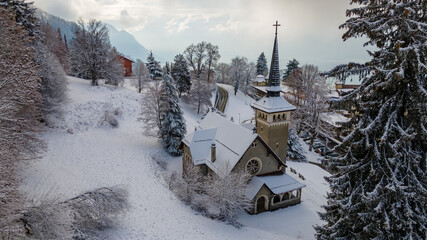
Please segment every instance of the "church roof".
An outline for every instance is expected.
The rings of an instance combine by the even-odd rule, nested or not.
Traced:
[[[279,61],[278,51],[277,34],[277,26],[280,26],[276,20],[276,24],[272,26],[276,26],[276,30],[271,64],[270,68],[270,72],[268,84],[266,88],[267,96],[250,105],[253,107],[268,113],[280,112],[285,111],[291,111],[296,110],[296,107],[292,105],[280,96],[281,88],[280,82]]]
[[[277,32],[277,26],[281,26],[276,22],[276,31],[275,35],[274,44],[271,62],[269,77],[269,80],[267,90],[267,95],[270,96],[275,96],[279,95],[276,93],[280,93],[280,80],[279,59],[278,51]]]
[[[246,194],[249,199],[253,199],[262,187],[264,184],[268,188],[275,194],[279,194],[292,191],[301,188],[306,187],[306,185],[298,181],[285,173],[281,175],[259,176],[254,176],[249,182],[247,189]]]
[[[281,97],[268,97],[266,96],[256,102],[251,104],[252,107],[258,109],[267,113],[271,113],[287,111],[292,111],[296,110],[296,107],[291,104]]]
[[[238,162],[254,140],[258,137],[258,134],[242,126],[232,122],[216,113],[210,111],[201,122],[196,131],[186,136],[183,141],[190,149],[194,164],[197,165],[204,163],[214,172],[221,176],[228,175]],[[215,143],[216,147],[216,161],[212,163],[210,157],[211,143]]]

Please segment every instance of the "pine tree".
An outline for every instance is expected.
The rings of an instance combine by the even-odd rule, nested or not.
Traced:
[[[266,57],[265,56],[263,51],[258,58],[257,61],[256,67],[256,71],[257,75],[263,75],[265,76],[267,74],[268,70]]]
[[[12,10],[16,14],[15,18],[17,23],[25,29],[31,37],[40,37],[40,32],[38,29],[39,21],[35,14],[35,9],[33,6],[33,2],[27,2],[24,0],[0,0],[0,7]]]
[[[288,144],[287,151],[287,161],[307,161],[307,159],[305,155],[305,151],[302,147],[300,140],[295,130],[291,128],[289,131],[288,141],[287,146]]]
[[[292,59],[294,60],[288,62],[286,71],[283,76],[282,79],[285,82],[289,76],[290,76],[293,71],[299,68],[299,66],[298,68],[299,63],[296,59]]]
[[[427,29],[427,0],[391,1],[375,1],[351,0],[351,4],[356,4],[357,8],[347,10],[347,14],[350,18],[339,28],[346,28],[343,39],[366,36],[369,40],[364,45],[374,45],[376,50],[369,53],[372,59],[364,64],[352,64],[337,66],[328,75],[344,77],[356,73],[363,73],[364,77],[361,86],[335,103],[333,107],[341,109],[355,108],[361,115],[351,120],[355,122],[353,131],[336,149],[346,153],[343,157],[332,160],[331,166],[338,172],[327,179],[332,190],[327,196],[326,212],[320,214],[321,218],[326,221],[325,225],[316,227],[317,239],[425,239],[427,235],[427,213],[426,209],[427,195],[427,173],[426,169],[427,149]]]
[[[161,68],[159,64],[160,63],[156,61],[151,51],[148,57],[147,58],[147,64],[146,64],[148,69],[149,69],[150,74],[150,78],[153,79],[160,77],[162,77],[163,74]]]
[[[182,151],[178,147],[181,141],[186,133],[186,126],[182,111],[179,103],[179,99],[176,94],[176,90],[172,83],[173,79],[170,75],[165,74],[163,77],[163,88],[165,91],[162,100],[166,107],[166,111],[163,117],[161,122],[160,133],[160,137],[162,144],[168,153],[175,156],[180,155]]]
[[[176,85],[178,92],[180,98],[183,92],[188,93],[190,93],[189,92],[191,88],[191,81],[187,63],[183,55],[179,54],[175,56],[174,63],[172,69],[172,75]]]

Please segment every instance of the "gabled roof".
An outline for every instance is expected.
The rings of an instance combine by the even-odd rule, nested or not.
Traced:
[[[221,176],[228,175],[238,162],[258,135],[252,131],[225,118],[216,113],[209,112],[201,122],[196,131],[186,136],[183,141],[190,149],[194,164],[197,165],[204,163],[214,172]],[[216,161],[212,163],[210,157],[210,149],[212,143],[215,143],[216,147]]]
[[[246,194],[249,199],[253,199],[259,191],[264,185],[269,189],[275,194],[279,194],[292,191],[301,188],[306,187],[306,185],[298,181],[285,173],[281,175],[259,176],[254,176],[249,182],[247,189]]]
[[[255,79],[254,78],[253,82],[266,82],[266,79],[264,75],[257,75]]]
[[[187,136],[186,139],[191,139],[189,146],[191,146],[190,150],[194,164],[195,165],[199,165],[204,163],[207,161],[211,161],[211,145],[215,138],[217,128],[211,128],[213,129],[209,129],[196,131]]]
[[[256,102],[251,104],[252,107],[268,113],[280,112],[285,111],[293,111],[297,108],[288,102],[282,97],[268,97],[266,96]]]

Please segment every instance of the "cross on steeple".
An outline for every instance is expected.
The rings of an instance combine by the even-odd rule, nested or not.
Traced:
[[[277,20],[276,23],[272,26],[275,26],[276,28],[275,34],[277,35],[277,27],[279,26],[281,26],[278,22]]]

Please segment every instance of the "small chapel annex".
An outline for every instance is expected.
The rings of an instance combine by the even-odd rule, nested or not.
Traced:
[[[255,128],[252,130],[235,123],[216,113],[212,112],[208,113],[195,130],[184,138],[181,145],[183,152],[182,159],[183,173],[186,173],[186,166],[197,166],[203,175],[214,174],[223,175],[236,171],[240,172],[245,171],[251,175],[246,193],[247,197],[253,201],[253,207],[250,213],[256,214],[266,211],[270,211],[300,203],[302,188],[306,186],[287,174],[286,173],[286,162],[288,129],[290,122],[290,113],[297,109],[281,97],[277,35],[277,22],[275,23],[276,29],[269,79],[267,87],[267,95],[252,105],[255,113]]]

